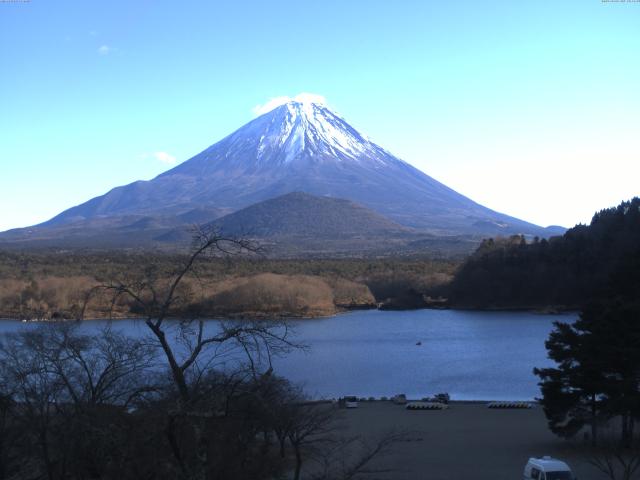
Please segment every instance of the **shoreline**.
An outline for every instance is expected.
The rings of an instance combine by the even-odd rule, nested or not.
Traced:
[[[498,306],[490,306],[484,307],[460,305],[449,305],[446,309],[465,311],[501,312],[507,312],[511,311],[516,312],[527,312],[544,315],[559,315],[579,312],[581,308],[578,306],[556,305],[536,306],[506,306],[502,307]]]
[[[531,408],[541,408],[540,403],[535,399],[476,399],[460,400],[450,399],[447,405],[451,406],[474,405],[487,405],[493,403],[525,403],[531,405]],[[389,404],[400,408],[404,408],[406,404],[396,404],[390,396],[385,399],[381,397],[371,400],[355,395],[359,404],[364,404],[375,405],[373,404],[385,405]],[[310,399],[310,403],[330,403],[338,400],[341,397],[327,398]],[[407,398],[406,403],[419,402],[425,402],[425,399],[415,398]],[[505,410],[526,410],[526,408],[502,408]],[[431,403],[440,403],[431,401]]]
[[[334,312],[325,314],[300,315],[283,312],[272,314],[261,312],[242,312],[223,315],[200,316],[206,320],[264,320],[308,320],[329,318],[354,312],[375,310],[388,312],[399,311],[397,312],[427,310],[446,310],[480,312],[499,312],[530,313],[540,315],[567,315],[580,312],[580,308],[569,306],[525,307],[476,307],[452,305],[445,306],[428,306],[417,308],[381,308],[377,306],[338,309]],[[107,320],[127,320],[138,319],[143,320],[147,317],[132,315],[117,317],[92,317],[80,319],[66,318],[23,319],[0,313],[0,321],[18,321],[28,323],[38,323]],[[168,320],[179,320],[186,317],[175,316],[166,318]]]

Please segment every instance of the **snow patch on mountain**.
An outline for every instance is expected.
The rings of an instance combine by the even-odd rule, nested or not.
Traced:
[[[390,162],[404,164],[350,126],[342,117],[327,106],[323,99],[311,94],[301,94],[288,101],[254,120],[225,139],[225,157],[246,158],[254,158],[257,165],[278,165],[312,163],[336,163],[353,162],[359,164],[367,164],[373,167],[384,165]]]

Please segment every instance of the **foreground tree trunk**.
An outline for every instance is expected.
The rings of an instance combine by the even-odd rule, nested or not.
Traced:
[[[302,465],[302,457],[301,452],[299,446],[295,445],[294,446],[296,463],[295,465],[294,480],[299,480],[300,478],[301,469]]]
[[[591,442],[592,446],[596,446],[597,444],[598,429],[597,424],[598,419],[597,418],[598,413],[596,395],[593,393],[591,401]]]

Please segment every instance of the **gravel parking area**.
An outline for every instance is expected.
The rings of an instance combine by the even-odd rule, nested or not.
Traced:
[[[442,480],[468,479],[489,480],[509,480],[522,479],[524,465],[530,456],[550,455],[567,461],[580,480],[596,480],[604,477],[582,459],[578,458],[569,443],[553,435],[548,429],[543,411],[537,406],[531,409],[490,409],[484,404],[453,403],[449,409],[441,411],[408,411],[402,406],[376,400],[376,402],[361,402],[358,408],[345,411],[344,417],[348,434],[357,434],[369,439],[373,439],[391,430],[404,430],[412,432],[413,440],[398,444],[390,454],[377,460],[376,467],[392,468],[392,473],[381,475],[375,478],[394,479],[419,479]]]

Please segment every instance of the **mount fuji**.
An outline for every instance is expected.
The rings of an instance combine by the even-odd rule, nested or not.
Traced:
[[[294,192],[349,201],[362,206],[409,230],[435,236],[465,235],[478,236],[520,234],[545,236],[561,233],[562,229],[547,229],[489,209],[460,194],[393,155],[350,126],[342,117],[323,104],[293,100],[279,106],[255,119],[190,159],[149,181],[139,181],[112,189],[107,193],[65,211],[38,226],[5,232],[3,240],[76,237],[122,230],[151,232],[143,238],[152,239],[164,229],[174,229],[181,225],[209,222],[257,203]]]

